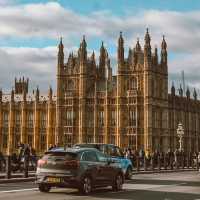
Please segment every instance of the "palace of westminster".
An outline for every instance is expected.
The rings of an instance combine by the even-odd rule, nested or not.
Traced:
[[[55,144],[60,145],[72,145],[76,143],[89,143],[93,142],[102,143],[112,143],[124,147],[130,147],[136,149],[168,151],[168,149],[175,150],[179,145],[179,140],[177,136],[177,127],[179,122],[183,123],[184,131],[183,146],[185,151],[200,151],[200,102],[197,98],[197,94],[195,88],[191,95],[188,88],[185,96],[182,88],[180,87],[177,94],[175,87],[172,85],[170,95],[168,92],[168,70],[167,45],[164,36],[161,43],[161,50],[158,54],[158,48],[152,50],[151,45],[151,39],[147,28],[144,39],[144,47],[142,48],[138,39],[135,46],[129,49],[127,59],[124,55],[124,40],[121,32],[118,40],[117,55],[117,73],[113,76],[108,53],[102,41],[100,50],[98,63],[94,52],[90,55],[87,54],[87,44],[84,36],[81,42],[77,54],[70,53],[67,61],[64,57],[64,47],[61,39],[58,49],[57,70],[57,90],[55,95],[50,87],[48,93],[42,96],[38,88],[32,93],[28,92],[29,79],[15,79],[15,85],[10,94],[5,94],[0,90],[0,151],[9,154],[16,151],[19,142],[26,143],[36,149],[37,153],[42,153],[51,145]]]

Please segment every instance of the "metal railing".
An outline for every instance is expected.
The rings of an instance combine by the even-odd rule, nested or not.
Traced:
[[[141,171],[154,171],[173,170],[179,170],[188,169],[199,170],[199,167],[200,163],[198,159],[198,156],[194,157],[192,156],[188,156],[180,155],[176,158],[172,156],[170,157],[166,154],[162,155],[164,156],[151,157],[147,158],[146,156],[142,157],[136,156],[134,160],[133,158],[134,171],[138,172]]]
[[[28,178],[30,175],[31,172],[31,175],[35,174],[36,169],[37,165],[37,158],[33,160],[31,156],[24,156],[23,161],[17,162],[13,162],[12,157],[10,156],[6,156],[3,161],[1,158],[0,163],[0,179],[4,178],[9,179],[18,177],[16,178]]]
[[[150,172],[161,172],[173,170],[177,171],[180,170],[199,170],[199,167],[200,163],[198,159],[198,156],[195,157],[191,156],[187,156],[181,155],[176,158],[172,156],[170,158],[167,154],[163,154],[163,156],[158,156],[154,157],[154,156],[149,157],[143,156],[142,158],[138,156],[131,158],[134,167],[133,172],[143,172],[141,171]],[[27,178],[31,176],[33,177],[36,171],[38,157],[33,161],[31,157],[27,157],[27,156],[24,157],[24,161],[19,164],[18,166],[12,161],[11,156],[6,156],[4,161],[0,160],[0,178],[2,179],[4,178],[9,179],[19,177]]]

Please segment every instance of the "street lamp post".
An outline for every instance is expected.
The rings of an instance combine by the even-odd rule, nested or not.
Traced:
[[[182,123],[179,123],[178,126],[177,130],[177,134],[179,138],[179,150],[182,151],[183,149],[183,139],[184,131]]]

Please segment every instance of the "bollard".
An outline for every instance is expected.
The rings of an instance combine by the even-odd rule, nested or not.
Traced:
[[[189,170],[190,164],[189,159],[189,155],[188,153],[187,160],[187,167]]]
[[[144,156],[144,171],[147,171],[147,167],[146,156]]]
[[[173,158],[174,157],[170,156],[170,169],[173,170]]]
[[[6,161],[6,178],[9,179],[11,178],[11,157],[12,156],[8,155]]]
[[[199,172],[199,161],[198,156],[197,154],[197,158],[196,161],[197,159],[196,163],[197,161],[196,167],[197,165],[197,169]]]
[[[140,161],[138,155],[136,158],[136,169],[139,173],[140,167],[140,162],[139,164]]]
[[[154,156],[151,156],[151,162],[150,160],[151,164],[151,168],[153,172],[154,170]]]
[[[182,169],[184,169],[184,154],[182,153],[181,157],[181,161]]]
[[[158,161],[157,159],[158,165],[158,171],[162,170],[161,169],[161,166],[160,155],[158,155]]]
[[[29,161],[29,157],[27,156],[25,156],[24,161],[24,178],[28,178],[28,173]]]
[[[166,154],[164,154],[164,169],[167,170],[167,165],[166,158]]]

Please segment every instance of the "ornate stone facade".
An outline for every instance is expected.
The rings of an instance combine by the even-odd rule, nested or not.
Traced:
[[[39,96],[39,89],[32,95],[27,94],[28,89],[17,89],[21,92],[12,91],[8,98],[0,91],[0,137],[2,141],[0,145],[0,151],[4,151],[11,152],[15,151],[16,145],[20,140],[25,143],[29,143],[37,149],[38,153],[44,151],[50,144],[67,145],[84,142],[113,143],[123,147],[130,147],[138,149],[167,151],[170,147],[173,150],[178,147],[178,141],[176,130],[178,123],[182,122],[185,130],[184,143],[184,149],[187,151],[200,151],[200,102],[194,89],[193,100],[188,89],[185,97],[181,88],[177,96],[173,85],[171,89],[171,94],[168,94],[168,69],[167,46],[164,36],[161,43],[160,59],[159,59],[157,47],[152,51],[150,34],[147,29],[145,36],[143,49],[138,40],[134,48],[129,49],[127,58],[125,58],[124,47],[124,40],[121,32],[118,40],[117,55],[117,74],[113,76],[108,53],[102,42],[100,49],[98,64],[94,51],[89,57],[87,51],[87,44],[84,36],[81,42],[77,54],[70,53],[66,63],[64,56],[64,46],[61,39],[58,49],[57,78],[57,93],[55,98],[52,93],[52,89],[49,90],[49,95],[45,97]],[[24,83],[17,87],[26,88]]]

